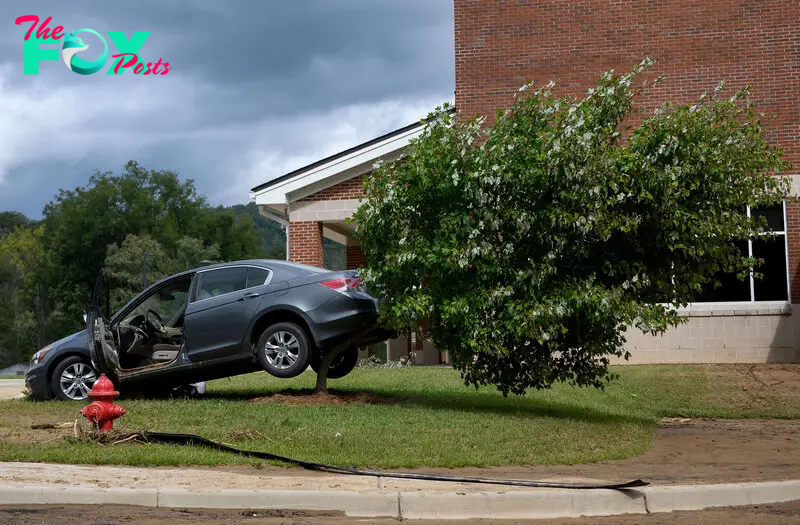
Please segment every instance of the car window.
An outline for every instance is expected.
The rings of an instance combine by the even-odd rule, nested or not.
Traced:
[[[270,272],[266,269],[253,267],[248,267],[247,272],[247,288],[251,288],[265,284]]]
[[[199,280],[196,297],[197,300],[207,299],[221,295],[238,291],[245,289],[247,280],[247,267],[234,267],[208,271],[199,273]]]
[[[191,277],[168,284],[154,291],[148,296],[128,314],[121,324],[129,324],[129,322],[138,316],[145,315],[148,310],[153,310],[161,319],[165,326],[174,327],[180,318],[180,314],[187,303],[189,290],[191,282]]]

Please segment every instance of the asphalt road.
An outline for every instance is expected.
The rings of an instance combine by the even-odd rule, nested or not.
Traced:
[[[30,506],[0,507],[0,524],[31,525],[62,525],[78,523],[86,525],[172,525],[220,525],[234,523],[249,525],[307,524],[342,525],[349,523],[384,525],[396,525],[402,521],[393,519],[357,519],[330,513],[319,513],[296,511],[205,511],[117,506]],[[789,503],[665,514],[660,514],[531,521],[517,520],[470,520],[469,523],[500,525],[703,525],[714,523],[723,523],[727,525],[794,525],[800,522],[800,501]],[[444,523],[463,525],[467,521],[408,521],[414,524],[422,525]]]

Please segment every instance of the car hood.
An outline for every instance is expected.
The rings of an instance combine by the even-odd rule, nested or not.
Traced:
[[[54,348],[67,344],[72,343],[79,343],[84,346],[87,345],[87,330],[83,330],[81,331],[63,338],[47,346]]]

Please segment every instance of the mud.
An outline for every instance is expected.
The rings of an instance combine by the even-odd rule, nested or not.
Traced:
[[[340,525],[352,523],[379,525],[391,525],[402,523],[425,525],[436,523],[452,525],[470,523],[501,525],[680,525],[700,525],[719,523],[730,525],[787,525],[800,523],[800,502],[785,503],[678,513],[547,520],[498,520],[428,521],[385,519],[366,519],[350,518],[331,513],[319,513],[283,510],[271,510],[211,511],[113,506],[92,507],[86,506],[46,506],[0,507],[0,524],[37,525],[56,525],[78,523],[90,525],[161,525],[167,523],[171,525],[220,525],[234,523],[253,525],[279,525],[298,524]]]
[[[288,389],[271,395],[253,398],[247,401],[256,404],[272,403],[299,406],[329,405],[364,404],[394,404],[401,403],[402,399],[379,396],[369,391],[345,392],[330,390],[326,393],[317,394],[311,389],[296,390]]]

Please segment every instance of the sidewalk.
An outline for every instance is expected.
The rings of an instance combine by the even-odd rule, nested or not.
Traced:
[[[24,379],[0,379],[0,400],[6,400],[15,399],[23,397],[23,392],[25,389],[25,384]]]

